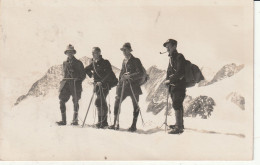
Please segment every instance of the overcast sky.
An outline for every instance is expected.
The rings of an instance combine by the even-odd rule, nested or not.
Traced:
[[[111,1],[55,0],[37,0],[33,1],[29,0],[1,0],[1,36],[0,65],[3,75],[7,75],[11,77],[20,77],[35,74],[44,74],[48,68],[53,65],[60,64],[65,60],[64,50],[69,43],[73,45],[77,51],[76,57],[79,58],[85,56],[91,57],[91,51],[93,46],[100,46],[104,58],[109,59],[112,64],[120,69],[123,57],[120,47],[126,42],[131,42],[133,50],[133,55],[141,59],[143,65],[147,68],[153,65],[157,65],[160,69],[166,69],[168,64],[168,58],[166,54],[160,56],[159,51],[166,51],[162,45],[167,39],[172,38],[178,41],[178,51],[184,54],[185,57],[197,65],[217,69],[226,64],[233,62],[240,64],[244,63],[248,64],[252,63],[253,55],[253,13],[252,2],[245,0],[241,0],[237,1],[233,0],[217,1],[206,0],[196,2],[188,0],[168,1],[161,1],[157,0],[149,1]]]

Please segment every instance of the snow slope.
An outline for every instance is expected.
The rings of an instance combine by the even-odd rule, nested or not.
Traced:
[[[201,95],[207,95],[213,98],[216,102],[216,106],[212,115],[209,119],[205,120],[198,118],[185,118],[185,132],[180,135],[170,135],[164,132],[164,127],[159,128],[163,123],[165,118],[163,110],[157,116],[145,111],[148,104],[146,98],[147,92],[143,89],[144,93],[140,99],[140,105],[145,123],[144,127],[139,116],[137,133],[130,133],[125,130],[131,125],[132,119],[132,107],[130,98],[127,98],[122,105],[122,111],[120,115],[120,131],[95,129],[86,125],[84,128],[71,126],[57,127],[54,122],[60,120],[59,102],[56,89],[44,97],[29,97],[18,105],[13,107],[7,104],[1,113],[1,129],[0,158],[3,160],[250,160],[252,157],[252,112],[253,110],[251,101],[252,96],[248,94],[251,89],[243,78],[244,74],[251,73],[250,66],[245,68],[234,76],[227,78],[209,86],[189,88],[186,93],[194,97]],[[92,87],[84,82],[85,86],[80,103],[79,117],[81,122],[85,116],[91,95]],[[225,99],[228,94],[234,91],[241,93],[246,99],[246,107],[244,112],[231,102]],[[95,112],[94,107],[92,104],[87,119],[86,124],[90,125],[95,122]],[[72,119],[73,112],[72,105],[72,101],[67,102],[67,116],[68,124]],[[113,112],[115,92],[115,88],[110,91],[111,115],[111,119],[113,122]],[[168,116],[168,123],[174,124],[174,116]]]

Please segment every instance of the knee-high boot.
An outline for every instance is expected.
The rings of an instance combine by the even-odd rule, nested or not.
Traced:
[[[183,110],[181,109],[179,110],[175,110],[175,113],[176,123],[174,127],[169,133],[170,134],[178,134],[183,133],[184,126],[183,125]]]
[[[139,110],[137,107],[134,112],[132,124],[130,128],[129,127],[128,131],[133,132],[135,132],[137,130],[136,125],[138,118],[139,114]]]
[[[63,120],[56,122],[56,124],[61,126],[62,125],[66,125],[66,109],[65,102],[61,101],[60,102],[61,117],[62,119]]]

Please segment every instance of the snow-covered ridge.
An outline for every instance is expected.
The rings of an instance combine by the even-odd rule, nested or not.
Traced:
[[[199,85],[200,86],[205,86],[210,85],[214,83],[219,81],[228,77],[230,77],[237,73],[242,69],[244,68],[244,67],[243,63],[242,65],[237,65],[234,63],[230,63],[232,64],[228,64],[222,67],[215,75],[211,80],[205,80],[200,82]],[[202,72],[208,72],[202,68]]]

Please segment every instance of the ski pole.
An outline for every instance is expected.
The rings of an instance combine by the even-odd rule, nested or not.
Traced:
[[[79,108],[78,105],[78,101],[76,87],[76,79],[74,79],[74,92],[76,104],[76,108],[77,112],[74,113],[78,113],[78,108]]]
[[[138,107],[141,118],[143,126],[144,126],[144,122],[141,111],[139,104],[137,100],[133,91],[132,86],[130,80],[128,80],[129,82],[131,91],[133,95],[135,101]]]
[[[111,122],[112,124],[111,119],[110,113],[111,115],[110,108],[110,97],[109,100],[109,106],[108,106],[105,94],[104,95],[103,87],[102,89],[102,93],[104,100],[105,103],[107,107],[107,112],[106,117],[108,113],[110,120],[110,124]],[[107,92],[108,98],[109,96],[109,89],[107,85],[108,94]]]
[[[121,105],[124,91],[125,81],[123,81],[121,94],[120,98],[119,107],[117,115],[117,121],[116,119],[118,126],[119,124],[119,116],[121,109]],[[115,126],[116,126],[116,125],[115,124]]]
[[[101,85],[99,85],[99,95],[101,103],[101,113],[100,111],[101,115],[102,116],[103,116],[103,106],[102,93],[103,91],[101,90],[103,90]],[[100,117],[101,118],[100,122],[100,126],[102,126],[104,119],[103,117]]]
[[[110,121],[110,125],[112,123],[111,120],[111,111],[110,100],[110,96],[108,92],[108,99],[109,103],[108,110]],[[109,91],[109,87],[107,85],[107,87]]]
[[[165,125],[165,133],[167,130],[167,125],[168,127],[167,123],[168,109],[168,104],[169,94],[169,90],[167,90],[167,99],[166,112]]]
[[[94,95],[95,91],[95,84],[94,86],[93,93],[91,97],[91,98],[87,111],[83,122],[82,127],[84,127],[85,122],[90,108]]]

